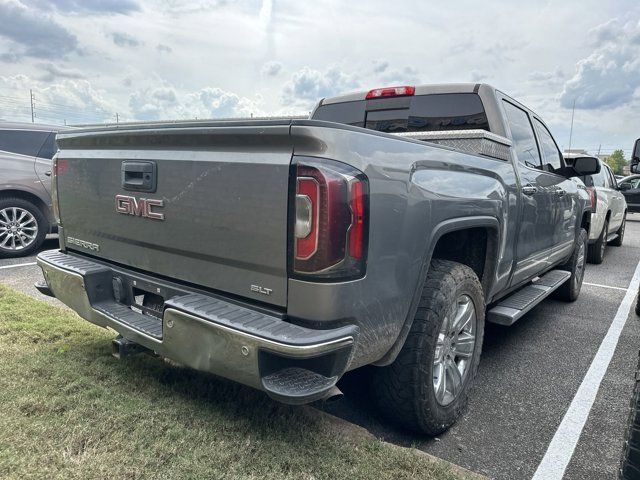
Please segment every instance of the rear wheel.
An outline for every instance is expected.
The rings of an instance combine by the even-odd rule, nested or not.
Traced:
[[[0,258],[15,257],[30,255],[41,246],[44,241],[48,227],[46,219],[40,208],[28,200],[10,197],[0,199]]]
[[[620,480],[628,480],[640,478],[640,361],[635,375],[636,381],[630,406],[630,412],[628,420],[619,474]]]
[[[484,332],[484,299],[482,287],[475,273],[468,267],[453,261],[433,260],[423,288],[421,299],[410,331],[403,347],[393,364],[374,370],[372,383],[375,399],[383,415],[405,428],[430,435],[436,435],[448,429],[459,418],[467,404],[468,398],[479,363]]]
[[[608,226],[609,222],[607,218],[604,223],[602,232],[595,243],[589,246],[587,259],[589,263],[596,264],[601,264],[604,258],[607,242],[606,240],[608,235]]]
[[[588,235],[586,229],[581,229],[576,242],[572,256],[567,263],[558,268],[571,272],[571,277],[554,292],[554,296],[560,300],[569,301],[575,301],[579,295],[584,276],[585,266],[585,255],[586,257]]]
[[[625,213],[621,224],[617,232],[616,231],[617,237],[613,240],[609,243],[609,244],[617,247],[622,246],[624,237],[626,221],[626,213]]]

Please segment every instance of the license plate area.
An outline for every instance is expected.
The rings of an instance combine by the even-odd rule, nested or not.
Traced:
[[[114,299],[119,303],[128,307],[133,311],[137,313],[147,315],[162,320],[165,300],[174,295],[165,288],[153,283],[123,275],[117,275],[113,277],[113,291]]]
[[[156,293],[146,291],[136,287],[132,287],[132,301],[130,308],[138,313],[140,313],[162,319],[165,299],[160,295]]]

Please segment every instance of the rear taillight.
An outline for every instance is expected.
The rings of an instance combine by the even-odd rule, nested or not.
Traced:
[[[407,96],[414,95],[415,89],[413,86],[397,86],[393,87],[389,87],[374,89],[370,90],[366,95],[365,99],[371,99],[389,97]]]
[[[292,275],[296,277],[312,278],[326,281],[344,280],[362,277],[365,273],[368,235],[368,200],[369,192],[367,177],[358,170],[342,163],[330,160],[301,157],[295,159],[292,168],[295,184],[295,200],[293,204],[294,211],[291,217],[292,247]]]
[[[592,209],[592,213],[596,213],[597,201],[597,193],[595,187],[586,187],[590,197]]]

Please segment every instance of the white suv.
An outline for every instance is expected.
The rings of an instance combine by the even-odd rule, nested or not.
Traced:
[[[614,246],[621,246],[623,241],[627,209],[626,201],[617,184],[614,174],[606,163],[599,160],[602,169],[598,174],[581,177],[591,196],[592,202],[595,208],[592,214],[589,232],[588,262],[598,264],[602,263],[607,244]],[[585,155],[564,155],[568,165],[572,164],[574,158],[586,156]]]

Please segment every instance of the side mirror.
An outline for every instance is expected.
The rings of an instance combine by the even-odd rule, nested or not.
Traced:
[[[631,158],[631,162],[630,171],[633,173],[640,173],[640,168],[638,164],[640,163],[640,139],[637,139],[634,144],[634,146]]]
[[[622,191],[626,191],[631,189],[631,185],[630,184],[625,182],[626,183],[623,183],[619,184],[619,190]]]
[[[593,175],[599,173],[601,169],[601,165],[597,158],[591,157],[578,157],[574,159],[572,167],[578,176]]]

